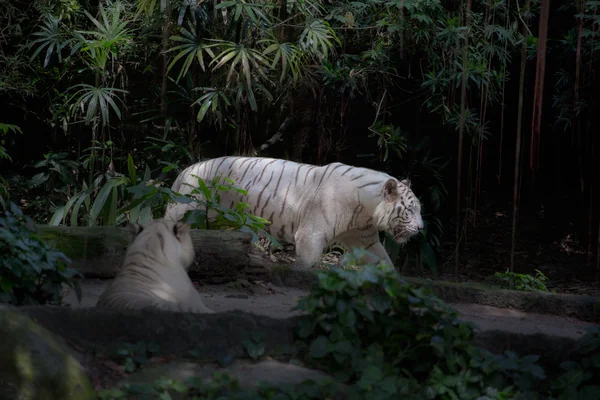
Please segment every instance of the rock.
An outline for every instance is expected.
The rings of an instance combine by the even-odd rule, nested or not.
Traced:
[[[261,333],[266,355],[277,357],[286,357],[294,354],[294,334],[298,316],[280,319],[241,311],[231,311],[209,314],[172,313],[158,310],[118,311],[108,309],[90,308],[69,309],[64,307],[46,306],[27,306],[19,308],[21,312],[31,317],[40,325],[74,345],[101,353],[106,353],[118,343],[154,342],[160,347],[155,356],[187,357],[191,351],[202,355],[204,360],[218,361],[224,357],[239,358],[248,356],[242,342],[252,339],[254,333]],[[541,365],[557,365],[569,359],[569,355],[580,345],[576,342],[584,334],[584,328],[595,325],[578,321],[557,320],[553,318],[541,318],[529,314],[516,316],[505,310],[508,315],[499,315],[497,309],[486,308],[486,315],[481,315],[481,307],[468,307],[465,314],[465,307],[459,306],[463,311],[460,315],[461,320],[474,322],[477,328],[474,339],[477,344],[493,352],[500,353],[508,350],[523,354],[539,354]],[[555,330],[557,322],[562,325]]]
[[[15,308],[0,307],[0,398],[18,400],[77,400],[96,399],[95,391],[84,370],[78,362],[69,352],[64,344],[49,331],[37,324]]]
[[[107,353],[113,347],[119,343],[155,342],[160,348],[156,355],[186,356],[192,350],[199,352],[206,358],[217,360],[225,354],[235,357],[243,357],[246,353],[242,344],[244,340],[251,339],[254,332],[264,333],[265,352],[269,353],[285,354],[293,352],[295,318],[279,319],[256,315],[247,312],[233,311],[209,314],[175,313],[159,310],[115,310],[92,307],[75,309],[53,306],[28,306],[20,308],[23,313],[33,318],[42,326],[73,344],[102,353]]]
[[[246,294],[242,293],[240,294],[232,294],[224,296],[227,298],[234,298],[247,299],[250,297]]]
[[[255,363],[249,360],[238,359],[228,366],[223,368],[216,364],[199,364],[191,362],[176,362],[143,369],[126,378],[122,383],[138,383],[151,382],[162,377],[177,380],[183,380],[196,376],[203,380],[211,381],[214,372],[225,373],[237,379],[241,387],[246,389],[255,387],[262,382],[272,385],[291,384],[298,384],[306,380],[310,379],[318,382],[330,378],[326,373],[287,363],[271,360],[265,360]]]
[[[70,267],[76,269],[87,277],[112,278],[121,267],[127,249],[132,239],[131,233],[125,228],[104,226],[82,227],[37,225],[37,229],[42,239],[67,255],[71,260]],[[233,231],[209,230],[194,229],[190,231],[196,254],[195,262],[190,267],[190,275],[200,276],[206,281],[230,281],[248,274],[263,276],[268,275],[271,261],[252,244],[252,236],[248,233]]]
[[[255,388],[261,383],[275,386],[288,385],[297,385],[305,381],[310,380],[320,383],[326,380],[334,380],[324,372],[273,360],[264,360],[256,363],[248,360],[236,360],[224,369],[216,364],[199,364],[191,362],[175,362],[158,366],[146,368],[131,375],[119,384],[151,384],[161,378],[183,381],[193,377],[199,377],[204,382],[211,382],[214,373],[224,373],[237,380],[241,389],[249,389]],[[336,387],[340,399],[348,397],[340,395],[351,392],[349,387],[337,382]]]

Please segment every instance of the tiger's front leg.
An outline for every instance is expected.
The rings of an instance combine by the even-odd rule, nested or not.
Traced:
[[[310,228],[300,228],[294,235],[295,244],[296,262],[295,264],[296,268],[305,269],[310,268],[316,263],[320,262],[322,253],[327,244],[323,233],[318,232]]]
[[[393,263],[379,239],[378,233],[374,233],[376,234],[361,238],[359,237],[345,237],[341,242],[342,245],[348,252],[355,248],[363,249],[371,253],[364,256],[358,262],[369,263],[377,263],[381,261],[390,266],[393,266]]]
[[[387,266],[394,267],[394,264],[389,255],[385,249],[382,243],[378,240],[377,239],[377,243],[372,245],[368,250],[367,248],[367,250],[372,252],[377,258],[378,256],[378,262],[379,262],[383,261]]]

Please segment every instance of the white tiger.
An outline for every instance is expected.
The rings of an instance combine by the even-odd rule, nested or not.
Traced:
[[[190,226],[182,222],[178,222],[162,219],[158,219],[149,222],[143,226],[137,224],[128,226],[135,236],[133,242],[127,250],[122,268],[118,272],[114,280],[100,297],[97,306],[106,308],[121,309],[140,309],[151,308],[179,312],[206,313],[215,313],[205,306],[200,295],[189,278],[187,271],[195,259],[195,253],[190,233]]]
[[[404,243],[423,228],[420,202],[410,188],[410,180],[400,181],[384,173],[369,169],[346,165],[338,162],[322,166],[317,166],[270,158],[229,156],[212,159],[191,165],[180,174],[172,186],[173,191],[188,195],[198,184],[197,176],[209,184],[216,176],[227,177],[235,181],[234,185],[248,191],[247,196],[231,191],[221,193],[221,205],[232,208],[238,200],[250,204],[252,213],[272,221],[268,231],[279,239],[296,245],[296,267],[307,268],[320,261],[323,250],[331,244],[338,243],[347,249],[360,248],[368,250],[375,258],[369,257],[371,261],[383,260],[388,265],[394,265],[379,239],[378,231],[388,231],[399,244]],[[199,203],[170,203],[167,208],[164,218],[179,221],[187,211],[196,207]],[[214,217],[214,212],[209,214],[209,218]]]

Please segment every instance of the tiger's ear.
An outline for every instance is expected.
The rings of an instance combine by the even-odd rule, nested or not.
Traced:
[[[389,180],[385,182],[383,189],[384,200],[388,201],[389,202],[393,202],[397,201],[398,195],[398,193],[397,180],[393,179],[389,179]]]
[[[138,224],[134,224],[128,223],[126,226],[127,231],[134,237],[136,237],[138,234],[142,232],[144,228],[140,225]]]
[[[186,222],[179,221],[174,225],[173,230],[174,235],[179,239],[181,239],[184,235],[188,234],[191,228],[189,224],[185,223]]]
[[[400,183],[401,183],[408,187],[409,189],[411,186],[411,181],[408,179],[403,179],[405,180],[401,180]]]

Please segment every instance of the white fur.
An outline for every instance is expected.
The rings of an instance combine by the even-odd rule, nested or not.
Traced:
[[[101,307],[121,309],[133,309],[156,308],[169,311],[201,313],[215,313],[204,305],[200,294],[196,289],[188,276],[187,271],[195,259],[195,253],[189,230],[189,225],[161,219],[150,222],[142,227],[138,226],[134,227],[136,236],[133,242],[127,250],[123,266],[111,284],[100,297],[97,306]]]
[[[309,267],[320,260],[323,249],[334,243],[341,243],[347,250],[354,247],[366,249],[376,257],[373,261],[382,260],[392,266],[391,260],[379,240],[378,230],[390,232],[399,243],[404,243],[423,227],[419,201],[411,190],[409,181],[399,181],[387,174],[369,169],[349,166],[341,163],[334,163],[320,167],[280,159],[232,156],[212,159],[189,166],[178,176],[171,190],[187,195],[199,184],[196,176],[201,178],[209,185],[216,176],[231,178],[235,186],[247,190],[248,194],[243,196],[234,191],[221,192],[221,206],[233,208],[238,200],[250,204],[252,210],[247,210],[272,222],[268,232],[279,239],[296,244],[296,266]],[[171,203],[167,208],[164,218],[179,221],[187,210],[194,209],[198,204]],[[214,213],[209,213],[209,218],[214,217]]]

